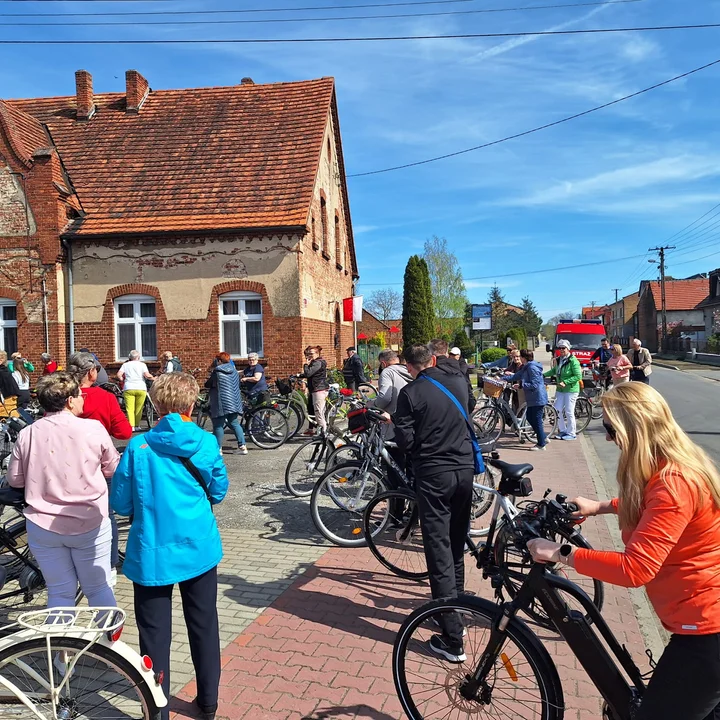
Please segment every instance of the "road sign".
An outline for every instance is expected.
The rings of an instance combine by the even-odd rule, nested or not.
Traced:
[[[492,330],[492,304],[474,304],[471,306],[472,322],[472,329],[477,331]]]

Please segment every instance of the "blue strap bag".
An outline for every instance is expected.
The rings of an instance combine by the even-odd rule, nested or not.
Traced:
[[[485,472],[485,467],[482,454],[475,432],[463,407],[454,395],[441,384],[432,378],[426,375],[420,375],[417,379],[426,379],[443,392],[446,396],[450,398],[462,415],[466,423],[469,432],[473,450],[474,458],[474,473],[477,475]]]

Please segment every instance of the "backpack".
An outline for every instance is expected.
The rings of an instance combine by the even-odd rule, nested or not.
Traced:
[[[171,361],[173,365],[173,372],[182,372],[182,364],[178,358],[174,356]]]

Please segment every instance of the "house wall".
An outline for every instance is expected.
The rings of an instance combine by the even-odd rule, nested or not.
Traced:
[[[638,317],[638,335],[643,344],[651,352],[657,352],[659,335],[657,329],[657,320],[658,316],[653,295],[648,288],[641,296],[639,300],[637,309]]]

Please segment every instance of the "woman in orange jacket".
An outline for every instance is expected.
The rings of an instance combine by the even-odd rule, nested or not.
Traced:
[[[574,499],[582,516],[617,513],[625,547],[623,552],[606,552],[571,547],[569,554],[556,543],[539,539],[527,543],[535,561],[569,564],[580,574],[625,587],[646,587],[648,597],[665,628],[673,633],[648,686],[635,720],[720,720],[720,476],[707,454],[684,433],[673,417],[667,403],[657,391],[642,383],[625,383],[615,387],[603,396],[604,423],[608,441],[614,441],[621,451],[617,474],[620,495],[614,500],[599,502],[580,497]]]

